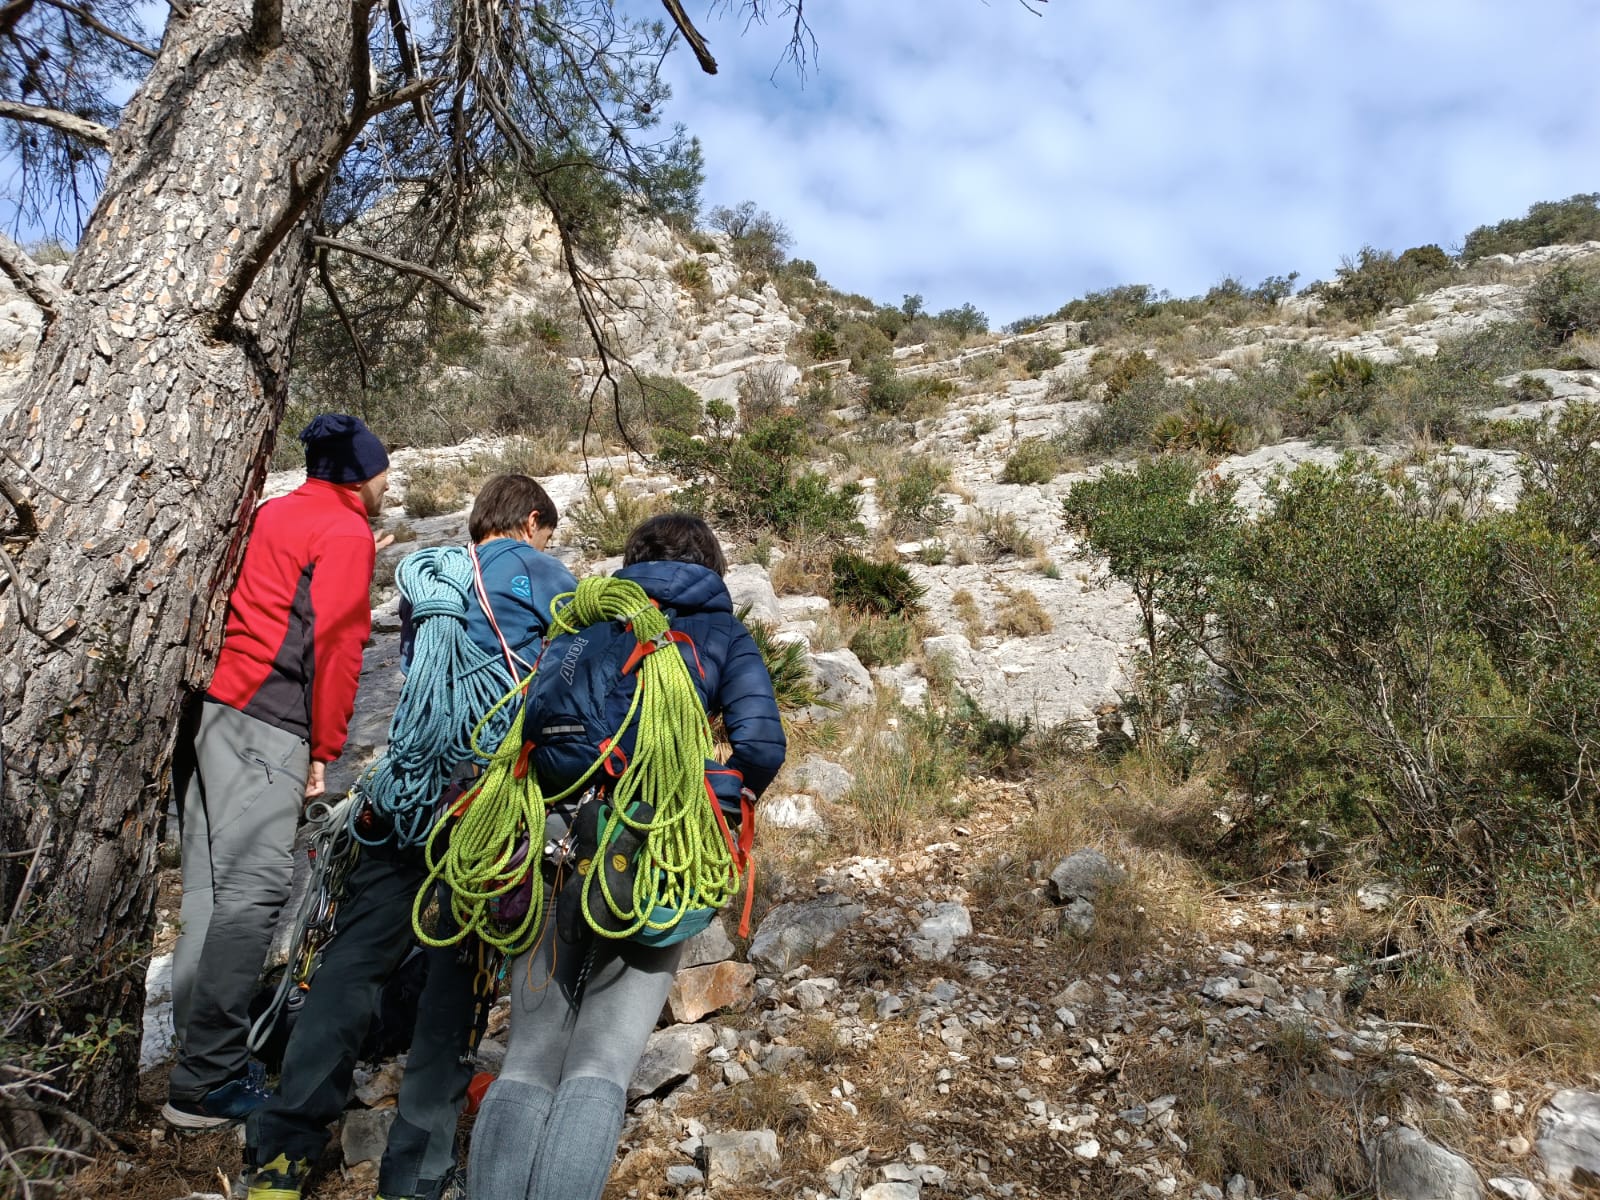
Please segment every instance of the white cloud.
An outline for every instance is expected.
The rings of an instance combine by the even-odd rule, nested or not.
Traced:
[[[1600,76],[1591,68],[1600,10],[1579,0],[1535,0],[1513,9],[1484,0],[1213,0],[1080,0],[1043,5],[1040,18],[1005,0],[815,0],[807,7],[819,44],[819,63],[804,87],[779,62],[786,28],[741,29],[731,18],[703,22],[723,72],[700,76],[688,54],[675,54],[667,70],[676,90],[670,111],[705,143],[709,203],[753,199],[791,226],[798,255],[813,259],[830,283],[889,301],[919,290],[933,308],[975,301],[996,323],[1114,283],[1147,282],[1181,294],[1201,291],[1225,274],[1326,276],[1364,242],[1391,248],[1458,241],[1471,226],[1519,214],[1532,202],[1599,188]],[[628,0],[643,14],[659,12],[649,0]]]

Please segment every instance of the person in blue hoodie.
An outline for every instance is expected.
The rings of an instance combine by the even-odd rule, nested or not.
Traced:
[[[504,1065],[482,1101],[469,1152],[469,1181],[472,1200],[595,1200],[600,1197],[613,1161],[624,1115],[627,1086],[665,1001],[684,944],[654,948],[635,941],[602,939],[585,929],[576,948],[547,930],[530,951],[515,960],[508,972],[512,988],[511,1032]],[[646,520],[629,535],[619,576],[636,582],[670,617],[673,631],[690,635],[693,647],[681,647],[709,718],[721,716],[732,751],[727,766],[740,774],[752,800],[764,791],[783,765],[787,746],[772,683],[759,648],[737,616],[723,577],[727,564],[715,534],[703,520],[683,513]],[[732,824],[739,820],[738,806],[723,806]]]
[[[250,1200],[293,1200],[302,1195],[307,1173],[327,1142],[328,1125],[345,1109],[355,1065],[387,981],[413,953],[428,960],[405,1072],[379,1175],[379,1200],[441,1200],[456,1175],[455,1134],[472,1072],[469,1053],[488,955],[473,937],[454,947],[417,951],[412,930],[412,901],[427,877],[423,848],[382,845],[381,830],[363,827],[363,844],[339,905],[336,936],[329,942],[286,1046],[279,1087],[247,1121],[245,1161]],[[577,587],[572,573],[545,550],[558,522],[557,509],[541,485],[528,476],[511,474],[494,477],[479,492],[468,520],[483,589],[468,602],[468,637],[488,654],[513,660],[520,675],[538,656],[555,597]],[[402,605],[402,670],[410,669],[415,634],[408,606]]]

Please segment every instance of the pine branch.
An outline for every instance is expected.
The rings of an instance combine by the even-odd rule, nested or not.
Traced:
[[[0,117],[46,126],[104,149],[109,145],[112,131],[107,127],[98,123],[63,111],[7,100],[0,100]]]
[[[100,21],[87,8],[61,0],[45,0],[45,2],[62,11],[71,14],[89,28],[127,48],[152,60],[158,58],[158,51],[114,29]]]

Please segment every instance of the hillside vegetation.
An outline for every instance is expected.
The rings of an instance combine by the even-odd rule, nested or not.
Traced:
[[[1133,1195],[1338,1197],[1399,1191],[1396,1161],[1425,1138],[1433,1175],[1561,1186],[1534,1122],[1554,1089],[1586,1085],[1600,1067],[1600,833],[1600,195],[1581,195],[1466,234],[1461,248],[1359,249],[1331,281],[1228,280],[1186,299],[1137,284],[1095,292],[997,330],[970,304],[929,313],[919,295],[888,304],[832,289],[754,204],[628,234],[611,257],[615,389],[568,294],[539,264],[540,220],[518,217],[482,262],[489,321],[424,312],[369,364],[351,358],[335,314],[308,312],[288,427],[315,410],[358,410],[396,447],[398,552],[453,537],[475,486],[499,469],[546,479],[564,514],[557,546],[577,567],[608,567],[633,523],[670,506],[703,512],[733,550],[731,582],[767,652],[792,734],[791,763],[763,806],[758,919],[826,926],[801,953],[742,946],[759,974],[747,997],[716,1015],[691,1072],[640,1094],[608,1196],[706,1196],[685,1165],[710,1172],[713,1196]],[[779,1160],[719,1178],[708,1135],[776,1130]],[[385,694],[372,654],[353,740],[381,741]],[[179,1178],[200,1185],[211,1146],[137,1175],[148,1196]],[[392,587],[379,578],[379,631],[391,636]],[[317,1194],[362,1195],[360,1171]]]

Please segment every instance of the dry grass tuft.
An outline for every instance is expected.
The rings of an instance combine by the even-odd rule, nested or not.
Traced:
[[[1053,631],[1053,620],[1032,591],[1024,588],[1011,588],[1000,583],[999,588],[1004,599],[995,613],[994,627],[997,632],[1010,637],[1031,637],[1041,635]]]

